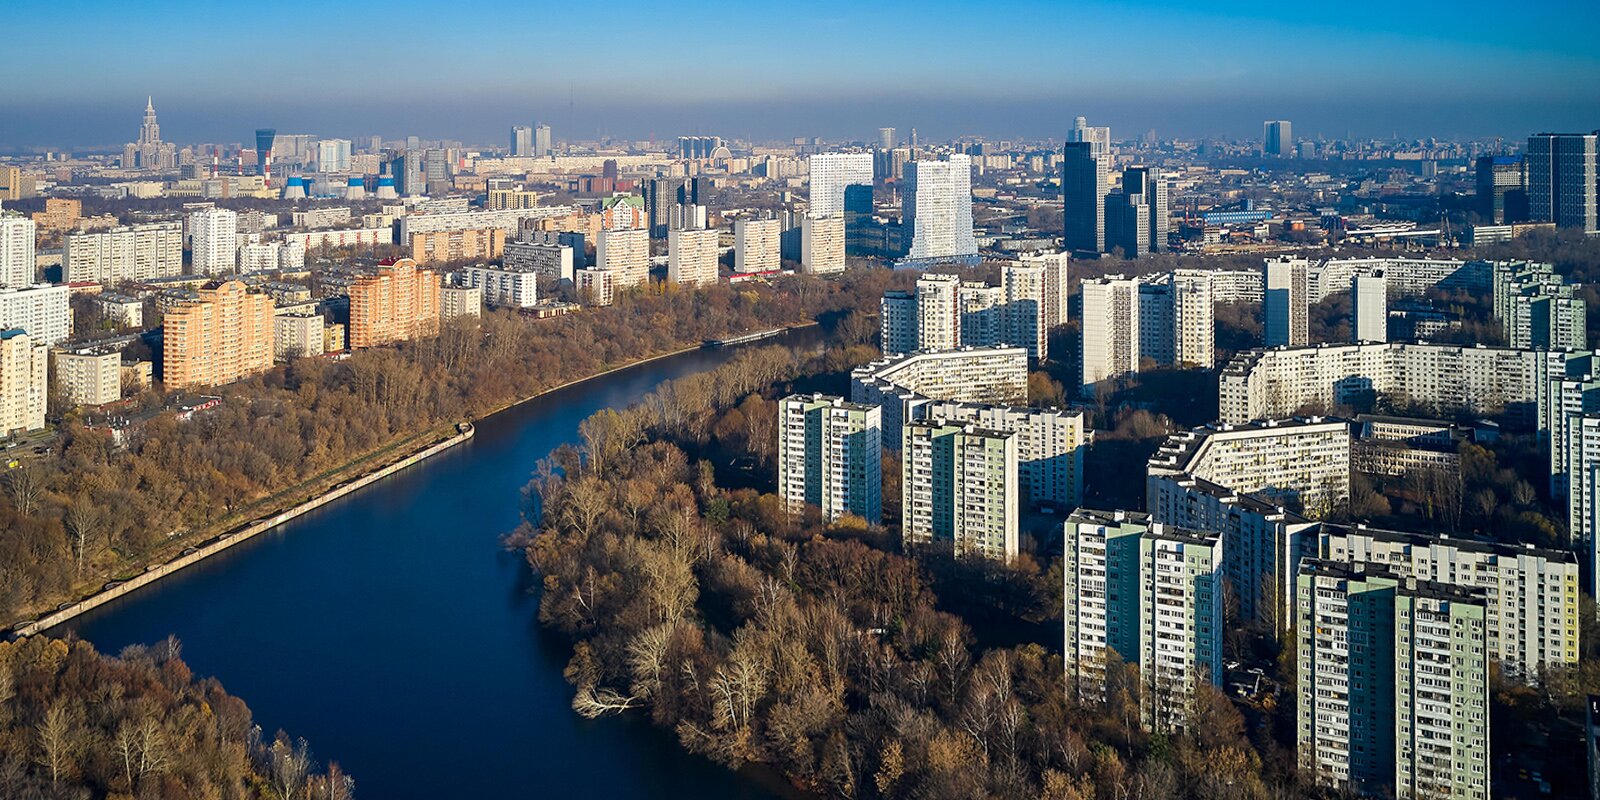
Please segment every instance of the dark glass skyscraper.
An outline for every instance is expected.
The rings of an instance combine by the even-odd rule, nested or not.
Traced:
[[[266,171],[266,163],[272,149],[276,134],[275,129],[263,129],[255,130],[256,145],[257,175],[264,175]]]
[[[1069,251],[1102,253],[1106,246],[1105,215],[1110,155],[1091,140],[1066,143],[1063,151],[1062,180],[1064,207],[1064,245]]]
[[[1600,226],[1597,211],[1597,190],[1600,186],[1597,170],[1597,135],[1540,133],[1529,138],[1526,152],[1529,213],[1531,220],[1553,222],[1559,227],[1579,228],[1586,232],[1597,230]]]

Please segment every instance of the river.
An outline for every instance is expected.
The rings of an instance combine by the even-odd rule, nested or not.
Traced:
[[[585,721],[570,710],[571,690],[561,673],[570,652],[564,639],[540,629],[530,573],[519,554],[502,552],[496,541],[518,523],[519,493],[538,461],[560,444],[576,441],[578,423],[597,409],[629,405],[663,381],[707,369],[731,357],[736,348],[697,351],[637,366],[540,397],[479,422],[473,440],[63,625],[107,653],[176,635],[195,674],[214,676],[248,703],[267,735],[280,728],[308,739],[318,761],[335,760],[356,779],[357,796],[366,800],[585,796],[590,798],[773,797],[777,788],[680,750],[672,733],[654,728],[641,716]],[[760,343],[815,343],[821,334],[813,327]]]

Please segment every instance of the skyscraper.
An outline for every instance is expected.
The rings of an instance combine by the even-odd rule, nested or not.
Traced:
[[[1073,128],[1069,130],[1066,139],[1068,143],[1090,143],[1096,153],[1110,155],[1111,149],[1111,135],[1109,127],[1102,126],[1098,127],[1088,126],[1086,117],[1080,116],[1075,118]]]
[[[276,129],[263,128],[255,130],[257,169],[257,174],[263,176],[267,175],[270,158],[276,133]]]
[[[1169,227],[1167,189],[1158,168],[1142,167],[1131,167],[1124,171],[1122,189],[1108,198],[1105,207],[1105,236],[1107,248],[1121,247],[1126,258],[1137,258],[1152,253],[1166,251]]]
[[[810,215],[818,217],[844,215],[848,212],[858,214],[872,213],[870,189],[873,182],[873,159],[871,153],[828,153],[809,155],[808,207]],[[867,187],[865,207],[847,208],[848,201],[859,197],[861,193],[847,193],[847,189],[853,186]]]
[[[1092,142],[1068,142],[1063,149],[1062,179],[1064,210],[1064,245],[1069,251],[1098,253],[1106,250],[1106,199],[1110,156]]]
[[[1526,153],[1529,218],[1534,221],[1554,222],[1558,227],[1573,227],[1590,233],[1600,228],[1600,212],[1597,207],[1597,147],[1598,134],[1564,134],[1542,133],[1529,137]]]
[[[895,146],[896,140],[895,135],[897,130],[892,127],[884,127],[878,129],[878,144],[880,149],[886,151],[892,150]]]
[[[1266,346],[1272,347],[1280,345],[1299,346],[1308,343],[1308,263],[1302,259],[1286,257],[1266,261],[1264,269],[1264,338]]]
[[[650,237],[655,238],[665,238],[671,226],[671,210],[674,205],[704,205],[709,198],[701,195],[709,195],[709,186],[704,178],[669,177],[652,179],[644,184],[644,198],[649,225]]]
[[[391,265],[380,265],[375,270],[359,275],[349,287],[350,307],[349,345],[352,350],[437,335],[440,322],[440,285],[437,273],[427,269],[419,269],[412,259],[400,259]]]
[[[162,141],[152,98],[147,98],[147,103],[137,141],[124,146],[122,164],[124,169],[171,170],[177,167],[176,145]]]
[[[915,295],[911,292],[892,290],[884,294],[880,306],[881,350],[886,356],[912,352],[918,348],[917,303]]]
[[[846,241],[845,221],[843,217],[817,217],[808,214],[802,221],[801,270],[808,274],[825,274],[841,272],[845,269]]]
[[[19,327],[0,331],[0,434],[10,435],[44,428],[47,399],[49,393],[48,360],[49,347]]]
[[[1354,276],[1351,289],[1352,309],[1351,315],[1352,319],[1352,342],[1387,342],[1387,281],[1382,272],[1376,270]]]
[[[903,536],[906,550],[934,546],[960,557],[974,556],[1009,563],[1018,553],[1018,471],[1016,434],[968,425],[921,421],[903,425]]]
[[[553,137],[551,125],[540,123],[535,127],[534,138],[534,155],[543,158],[551,156],[553,152]]]
[[[882,488],[881,413],[880,406],[851,403],[839,397],[814,394],[788,396],[779,403],[779,490],[789,514],[799,514],[807,505],[819,507],[827,520],[834,520],[849,512],[876,526],[882,522],[881,497]]]
[[[351,169],[352,147],[349,139],[328,139],[319,141],[317,147],[317,168],[319,172],[328,173],[347,172]]]
[[[1173,337],[1173,364],[1191,366],[1211,369],[1215,362],[1215,338],[1214,301],[1211,270],[1174,270],[1169,277],[1171,290]]]
[[[1001,341],[1027,349],[1030,357],[1038,361],[1046,360],[1048,327],[1045,320],[1046,268],[1043,264],[1007,264],[1002,269],[1004,331]]]
[[[523,125],[511,127],[510,140],[510,155],[514,157],[526,157],[534,155],[534,132],[532,127]]]
[[[642,228],[632,229],[601,229],[596,236],[596,270],[617,273],[613,285],[619,289],[648,283],[650,267],[650,246],[649,231]]]
[[[1263,154],[1272,157],[1290,157],[1294,155],[1293,148],[1292,123],[1286,120],[1264,121],[1263,130]]]
[[[978,249],[973,231],[971,195],[971,160],[967,155],[953,154],[937,160],[916,161],[906,165],[906,186],[903,199],[904,234],[910,243],[907,259],[911,263],[976,262]]]
[[[1476,162],[1476,195],[1479,213],[1486,223],[1497,224],[1521,221],[1527,217],[1526,164],[1522,156],[1491,155],[1479,157]]]

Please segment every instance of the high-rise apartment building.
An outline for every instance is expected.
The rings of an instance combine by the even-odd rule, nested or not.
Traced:
[[[532,273],[553,280],[574,280],[575,247],[547,241],[514,241],[505,243],[504,264],[507,270]]]
[[[1113,653],[1139,665],[1142,720],[1149,730],[1166,732],[1187,730],[1198,684],[1221,685],[1222,669],[1223,593],[1221,570],[1223,544],[1217,534],[1165,526],[1143,514],[1119,511],[1107,512],[1079,508],[1068,517],[1063,526],[1065,561],[1063,601],[1064,650],[1069,686],[1083,700],[1103,698],[1106,663]]]
[[[163,381],[170,390],[222,385],[271,368],[274,357],[274,303],[268,295],[248,292],[244,282],[231,280],[199,289],[197,298],[183,302],[168,310],[163,319]]]
[[[1019,258],[1020,264],[1044,267],[1044,299],[1042,307],[1043,321],[1047,333],[1068,322],[1070,297],[1068,286],[1068,281],[1071,258],[1069,252],[1055,253],[1025,254]]]
[[[1168,278],[1172,305],[1173,347],[1173,364],[1211,369],[1215,362],[1215,329],[1212,272],[1180,269],[1172,272]]]
[[[1389,794],[1403,798],[1456,798],[1484,800],[1489,796],[1488,729],[1488,647],[1483,592],[1399,575],[1377,565],[1350,565],[1312,559],[1303,562],[1298,579],[1296,641],[1298,759],[1301,771],[1318,785],[1365,794]]]
[[[1318,557],[1339,563],[1377,565],[1394,571],[1397,575],[1485,591],[1487,643],[1491,657],[1509,678],[1538,683],[1545,670],[1572,668],[1578,664],[1580,619],[1579,564],[1571,551],[1518,546],[1439,535],[1378,529],[1362,525],[1323,524],[1318,534]]]
[[[951,552],[958,557],[978,557],[1009,563],[1018,553],[1018,472],[1015,434],[962,424],[919,421],[903,425],[903,536],[906,550],[935,547]]]
[[[719,233],[716,229],[674,229],[668,232],[668,281],[677,285],[698,286],[714,285],[718,282]]]
[[[881,406],[885,447],[897,449],[901,446],[903,423],[917,418],[917,408],[934,400],[997,405],[1015,405],[1025,402],[1028,360],[1026,351],[1017,347],[965,348],[952,350],[921,352],[884,358],[855,369],[851,375],[851,401]]]
[[[848,402],[839,397],[814,394],[786,396],[779,404],[779,491],[790,514],[799,514],[807,505],[820,508],[825,519],[834,520],[847,513],[861,517],[873,526],[882,523],[881,497],[882,487],[881,408],[874,406]]]
[[[1290,258],[1268,259],[1264,267],[1264,338],[1266,346],[1271,347],[1280,345],[1299,346],[1308,344],[1308,310],[1309,304],[1307,278],[1308,264],[1303,260]]]
[[[70,287],[66,284],[38,284],[24,287],[0,287],[0,330],[24,329],[35,345],[54,346],[67,339],[72,334],[72,313],[69,307]]]
[[[381,265],[374,270],[357,276],[349,287],[350,309],[349,348],[358,349],[437,335],[440,323],[439,278],[434,271],[420,268],[410,259],[401,259],[390,265]]]
[[[847,217],[851,214],[871,214],[871,188],[873,184],[873,157],[871,153],[827,153],[809,155],[808,214],[818,217],[835,216]],[[847,208],[847,202],[858,197],[865,197],[865,207]],[[849,193],[849,187],[866,187],[866,193]]]
[[[1020,498],[1033,507],[1048,508],[1058,511],[1076,507],[1083,501],[1083,464],[1089,438],[1082,411],[1064,411],[1053,408],[1040,408],[947,401],[935,401],[914,407],[913,413],[917,418],[946,423],[970,424],[984,429],[1008,432],[1016,434]]]
[[[1294,156],[1293,147],[1294,142],[1291,122],[1287,120],[1266,121],[1263,126],[1263,155],[1273,157],[1285,158]]]
[[[145,223],[98,231],[69,233],[65,238],[63,265],[66,280],[73,283],[94,282],[113,285],[129,281],[140,281],[183,274],[183,233],[181,221]]]
[[[48,361],[48,347],[36,341],[23,330],[14,328],[0,332],[0,433],[10,435],[44,428],[46,407],[49,390]]]
[[[1047,341],[1048,327],[1045,318],[1047,268],[1043,265],[1022,264],[1006,264],[1002,269],[1002,279],[1004,319],[1004,334],[1000,341],[1027,349],[1031,358],[1042,362],[1047,356]]]
[[[192,213],[187,217],[192,245],[193,270],[196,274],[212,276],[230,274],[237,270],[237,230],[238,220],[236,212],[225,209],[210,208]]]
[[[486,305],[500,308],[527,309],[536,306],[538,302],[538,284],[539,274],[528,270],[503,268],[483,265],[473,265],[462,268],[457,275],[461,285],[480,289],[482,302]]]
[[[1351,290],[1352,310],[1351,334],[1353,342],[1387,342],[1387,332],[1388,314],[1387,297],[1388,291],[1387,280],[1380,271],[1354,276]]]
[[[509,151],[512,157],[529,157],[534,155],[534,132],[532,127],[523,125],[511,127]]]
[[[886,355],[909,353],[918,349],[917,304],[915,294],[911,292],[892,290],[885,293],[880,303],[881,350]]]
[[[1007,329],[1003,288],[988,285],[981,282],[962,282],[958,290],[960,344],[965,346],[990,347],[1005,343]]]
[[[1600,588],[1600,540],[1600,414],[1585,413],[1568,416],[1566,420],[1565,467],[1570,545],[1582,558],[1588,593],[1593,597]]]
[[[1411,403],[1430,408],[1433,416],[1503,414],[1513,423],[1536,427],[1540,396],[1548,390],[1550,379],[1588,373],[1591,356],[1587,351],[1545,351],[1525,349],[1390,342],[1385,344],[1350,344],[1252,350],[1240,354],[1224,368],[1219,379],[1219,407],[1222,421],[1237,423],[1292,414],[1307,404],[1327,408],[1355,404],[1376,392],[1397,404]]]
[[[1110,154],[1092,142],[1068,142],[1063,148],[1062,181],[1064,208],[1064,246],[1068,251],[1097,253],[1104,252],[1107,246],[1106,227],[1106,212],[1109,181]]]
[[[575,285],[581,302],[587,305],[608,306],[614,302],[619,271],[590,268],[575,271]]]
[[[15,287],[32,285],[36,273],[36,225],[32,220],[22,216],[0,211],[0,284]]]
[[[782,268],[781,253],[782,222],[775,218],[765,219],[739,219],[734,222],[735,258],[734,273],[765,272],[777,270]]]
[[[675,205],[705,205],[709,199],[710,189],[709,180],[705,178],[674,177],[651,179],[644,184],[644,200],[650,228],[650,236],[654,238],[665,238],[671,226],[671,211]]]
[[[1493,307],[1495,318],[1502,324],[1510,347],[1544,349],[1583,349],[1587,347],[1586,303],[1576,291],[1581,287],[1568,283],[1549,263],[1499,262],[1492,266]]]
[[[961,322],[960,287],[961,281],[957,275],[927,274],[918,279],[916,289],[917,350],[942,350],[955,348],[962,345]]]
[[[1540,442],[1546,445],[1549,455],[1549,490],[1553,499],[1566,500],[1568,490],[1567,461],[1567,426],[1573,416],[1585,414],[1600,414],[1600,377],[1592,373],[1574,376],[1555,376],[1548,379],[1548,390],[1539,394],[1537,430]]]
[[[553,153],[553,134],[551,125],[540,123],[535,126],[534,135],[534,155],[541,158],[550,157]]]
[[[317,171],[324,173],[342,173],[351,171],[352,145],[349,139],[329,139],[319,141],[317,145]]]
[[[409,234],[409,258],[422,265],[449,262],[472,261],[490,261],[502,259],[506,246],[506,231],[497,228],[461,229]]]
[[[971,195],[971,161],[969,155],[953,154],[936,160],[915,161],[907,165],[903,204],[904,236],[910,242],[906,260],[912,263],[968,262],[976,260],[978,250],[973,230]]]
[[[613,273],[615,288],[621,288],[642,285],[648,282],[650,267],[650,231],[644,228],[619,230],[601,229],[596,236],[596,269]]]
[[[1600,187],[1600,173],[1597,169],[1597,149],[1600,145],[1600,135],[1542,133],[1529,137],[1525,151],[1529,217],[1533,221],[1553,222],[1559,227],[1571,227],[1590,232],[1600,229],[1600,211],[1597,207],[1597,191]]]
[[[1098,385],[1138,372],[1140,353],[1140,289],[1138,280],[1117,278],[1087,279],[1079,285],[1082,305],[1081,332],[1081,394],[1092,397]]]
[[[819,217],[808,215],[802,220],[801,241],[801,271],[807,274],[830,274],[842,272],[846,266],[846,253],[847,237],[844,216]]]
[[[1214,424],[1170,435],[1147,463],[1147,509],[1156,510],[1167,501],[1162,495],[1171,491],[1174,482],[1191,476],[1243,493],[1253,494],[1317,518],[1344,508],[1350,493],[1351,436],[1349,423],[1342,419],[1309,417],[1235,425],[1227,423]]]

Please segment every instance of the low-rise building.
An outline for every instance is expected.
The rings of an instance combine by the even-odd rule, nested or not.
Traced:
[[[122,340],[70,348],[55,348],[51,350],[51,366],[55,382],[69,406],[106,404],[121,399],[121,353],[128,341]]]

